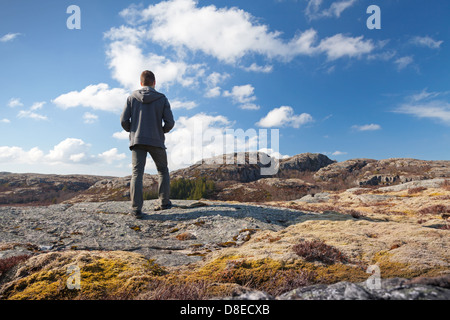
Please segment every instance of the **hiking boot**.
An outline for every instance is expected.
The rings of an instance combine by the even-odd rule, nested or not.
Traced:
[[[160,205],[154,208],[154,211],[160,211],[164,210],[171,209],[173,206],[171,202],[167,203],[169,204],[164,205]]]
[[[143,218],[143,214],[141,210],[132,210],[130,213],[130,215],[137,219],[139,219]]]

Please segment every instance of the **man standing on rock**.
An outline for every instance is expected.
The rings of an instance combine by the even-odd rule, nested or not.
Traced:
[[[131,214],[138,218],[142,217],[143,197],[143,178],[147,155],[149,152],[156,165],[159,177],[159,205],[154,210],[162,210],[169,209],[173,206],[170,200],[170,180],[165,142],[165,134],[169,132],[174,127],[175,123],[169,102],[166,96],[156,91],[155,88],[156,81],[153,72],[149,71],[142,72],[140,80],[142,88],[133,92],[128,98],[127,102],[121,117],[121,124],[124,130],[130,133],[129,137],[130,141],[130,150],[132,150],[132,176],[130,188],[130,194],[132,205],[132,210]]]

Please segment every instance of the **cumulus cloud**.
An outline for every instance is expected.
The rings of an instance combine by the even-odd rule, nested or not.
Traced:
[[[377,124],[367,124],[365,125],[356,125],[352,126],[353,129],[359,131],[374,131],[381,130],[381,126]]]
[[[307,7],[305,11],[305,15],[311,20],[322,18],[336,17],[339,18],[343,11],[344,11],[352,6],[356,3],[356,0],[346,0],[336,1],[331,4],[329,8],[324,9],[320,8],[322,7],[323,0],[309,0]]]
[[[43,159],[44,153],[40,149],[36,147],[26,151],[19,147],[0,146],[0,163],[9,163],[24,164],[28,164],[35,163]]]
[[[92,124],[98,121],[98,116],[89,112],[87,112],[83,114],[83,119],[85,124]]]
[[[114,162],[124,160],[126,157],[126,155],[122,153],[122,154],[119,153],[117,148],[113,148],[109,150],[102,153],[98,155],[98,158],[102,160],[106,163],[108,164],[112,164]]]
[[[201,52],[214,57],[221,61],[228,63],[234,63],[246,55],[257,54],[270,58],[279,58],[283,60],[289,60],[298,55],[310,55],[324,53],[330,58],[335,59],[345,56],[353,57],[370,52],[375,48],[371,40],[365,41],[362,36],[356,38],[339,35],[324,39],[316,47],[317,33],[313,28],[299,33],[290,40],[281,39],[281,32],[275,31],[270,31],[268,25],[257,24],[257,19],[247,12],[236,7],[228,8],[218,8],[213,5],[199,7],[197,1],[191,0],[170,0],[151,5],[144,9],[136,6],[131,6],[120,13],[131,23],[150,23],[148,31],[145,36],[164,47],[185,48],[193,52]],[[355,1],[340,1],[332,5],[332,13],[338,15]],[[255,65],[250,69],[267,71],[270,69],[262,69]],[[337,46],[338,50],[333,49]]]
[[[246,104],[252,102],[256,100],[256,98],[254,95],[254,88],[252,85],[248,84],[246,85],[238,86],[234,86],[231,91],[231,92],[227,90],[223,94],[223,96],[232,98],[233,102],[237,103]]]
[[[67,138],[55,146],[46,154],[36,146],[28,151],[27,151],[20,147],[14,146],[15,147],[3,146],[0,147],[0,163],[34,164],[45,165],[75,165],[80,164],[87,165],[95,163],[98,164],[110,164],[117,161],[120,161],[126,158],[126,154],[120,154],[116,148],[104,152],[97,155],[90,154],[91,145],[80,139],[71,138]]]
[[[273,149],[269,148],[262,148],[257,151],[260,152],[261,152],[266,154],[273,158],[280,159],[285,159],[291,157],[288,155],[284,155],[282,154],[278,151],[274,151]]]
[[[363,36],[357,37],[348,37],[342,34],[337,34],[333,36],[322,40],[319,45],[318,49],[326,54],[329,60],[335,60],[346,56],[349,57],[359,57],[363,55],[372,52],[376,46],[370,41],[364,41]]]
[[[8,42],[12,41],[20,35],[22,34],[19,33],[9,33],[1,37],[0,38],[0,42]]]
[[[169,154],[169,167],[173,170],[185,167],[194,164],[203,159],[208,159],[221,156],[224,154],[231,154],[237,152],[255,152],[260,148],[267,147],[267,141],[260,141],[265,138],[258,136],[259,132],[255,129],[233,129],[234,123],[227,118],[221,115],[209,115],[202,112],[191,117],[180,117],[177,121],[177,125],[173,131],[166,136],[166,144]],[[276,149],[269,152],[281,158],[285,156],[276,153]]]
[[[142,50],[139,46],[141,44],[133,41],[134,38],[144,37],[144,35],[138,32],[133,34],[132,38],[127,38],[127,34],[131,33],[131,28],[122,30],[118,29],[113,33],[110,32],[105,35],[107,39],[114,40],[108,45],[107,54],[109,62],[109,67],[112,71],[112,77],[120,83],[126,88],[133,90],[140,87],[140,75],[142,71],[150,69],[155,73],[157,86],[167,87],[175,83],[178,83],[186,87],[195,84],[199,75],[203,72],[201,64],[196,64],[190,65],[180,60],[174,61],[166,57],[152,53],[144,54]],[[123,37],[118,36],[120,32],[124,32]]]
[[[43,107],[46,103],[47,102],[36,102],[30,107],[30,111],[33,111],[42,109]]]
[[[313,121],[313,117],[309,114],[305,113],[299,114],[301,115],[296,115],[293,108],[289,106],[281,106],[283,107],[273,109],[255,125],[266,128],[278,127],[282,127],[287,126],[295,128],[299,128],[303,125],[309,123]]]
[[[405,69],[406,67],[414,62],[414,60],[412,56],[403,56],[405,57],[401,57],[396,60],[395,61],[396,64],[399,71]]]
[[[12,108],[17,107],[21,107],[25,105],[20,101],[20,99],[18,98],[11,98],[8,103],[8,106]]]
[[[190,110],[195,108],[199,105],[196,102],[192,101],[187,101],[175,100],[170,101],[171,109],[175,110],[178,109],[183,109]]]
[[[333,156],[339,156],[346,155],[349,153],[345,152],[343,152],[338,150],[332,153]]]
[[[247,104],[243,104],[239,106],[240,109],[247,110],[259,110],[260,108],[260,106],[252,103],[245,103]]]
[[[269,73],[273,71],[273,66],[270,65],[260,66],[255,63],[254,63],[249,66],[250,67],[245,67],[244,70],[254,72],[265,73]]]
[[[411,43],[418,46],[427,47],[431,49],[439,49],[441,45],[444,41],[438,41],[428,36],[420,37],[422,36],[417,36],[411,39]]]
[[[18,114],[17,116],[20,118],[28,118],[36,120],[48,120],[48,118],[47,116],[36,113],[30,110],[21,110]]]
[[[217,85],[219,84],[227,79],[230,75],[226,73],[220,74],[222,73],[214,72],[207,77],[204,81],[207,87],[205,97],[211,98],[220,96],[222,93],[222,89]]]
[[[57,145],[53,148],[45,158],[51,163],[73,163],[88,162],[92,162],[93,157],[88,155],[88,152],[91,146],[80,139],[68,138]]]
[[[74,91],[61,95],[53,100],[51,101],[60,108],[65,109],[76,107],[86,107],[98,110],[120,113],[123,109],[129,94],[125,89],[119,88],[114,88],[110,89],[108,84],[102,83],[95,85],[90,85],[80,91]]]
[[[1,119],[0,122],[3,123],[10,123],[11,121],[9,119],[5,118],[3,119]]]
[[[123,130],[119,132],[115,132],[112,136],[114,138],[120,140],[129,140],[129,133]]]

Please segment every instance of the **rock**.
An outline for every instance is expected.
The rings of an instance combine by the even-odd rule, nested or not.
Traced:
[[[241,236],[237,243],[243,243],[249,239],[256,230],[265,230],[278,231],[298,221],[304,214],[295,210],[243,204],[230,204],[222,202],[205,202],[174,200],[174,209],[155,213],[152,209],[156,203],[155,201],[145,201],[143,210],[145,214],[143,219],[137,220],[128,214],[130,201],[114,202],[80,203],[74,205],[62,204],[43,207],[0,208],[0,247],[10,250],[16,248],[22,252],[24,247],[14,246],[9,244],[29,244],[31,254],[34,250],[47,251],[88,250],[133,251],[152,259],[165,266],[180,266],[201,260],[204,253],[223,249],[219,244],[236,242],[236,237]],[[193,237],[176,237],[182,234],[189,234]]]
[[[336,162],[330,159],[326,156],[322,154],[303,153],[289,158],[280,160],[280,171],[285,172],[291,170],[303,172],[301,171],[317,171],[323,168],[335,163]]]
[[[445,183],[446,179],[440,178],[435,179],[425,180],[419,181],[415,181],[409,182],[394,186],[384,187],[379,188],[378,190],[384,192],[396,192],[410,189],[419,187],[430,188],[439,188]]]
[[[330,181],[334,179],[343,179],[351,174],[357,174],[365,167],[370,163],[376,162],[376,160],[370,159],[353,159],[331,164],[330,165],[320,169],[314,176],[314,178],[319,180],[326,181]]]
[[[264,292],[260,291],[252,291],[236,296],[229,299],[231,300],[274,300],[274,297]]]
[[[366,282],[357,284],[346,282],[341,282],[330,285],[317,285],[300,288],[286,293],[276,298],[280,300],[450,300],[450,289],[437,285],[431,285],[433,280],[429,280],[428,284],[413,283],[414,281],[399,278],[381,279],[381,288],[377,290],[368,289]],[[450,278],[449,274],[446,278]]]
[[[330,198],[329,199],[330,194],[326,192],[324,192],[322,193],[310,194],[305,196],[300,199],[294,201],[294,202],[298,202],[315,203],[328,202]]]

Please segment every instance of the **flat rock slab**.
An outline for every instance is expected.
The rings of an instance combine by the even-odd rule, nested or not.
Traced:
[[[116,250],[138,252],[164,266],[174,266],[185,265],[200,260],[205,254],[229,246],[238,246],[249,239],[257,230],[269,230],[278,231],[290,225],[298,223],[305,213],[296,210],[248,204],[204,201],[173,201],[175,208],[154,212],[155,200],[144,202],[144,217],[139,220],[129,215],[130,202],[106,202],[50,205],[46,207],[0,207],[0,258],[39,251],[82,250]]]

